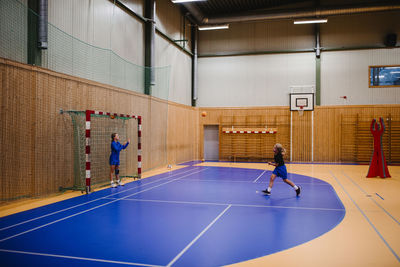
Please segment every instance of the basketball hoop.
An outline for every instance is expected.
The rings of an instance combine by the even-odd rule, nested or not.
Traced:
[[[300,106],[298,110],[298,112],[299,116],[303,116],[304,110],[303,111],[303,106]]]
[[[314,110],[314,94],[312,93],[291,93],[290,96],[290,110],[293,111],[298,111],[299,117],[304,115],[304,111],[310,111]]]

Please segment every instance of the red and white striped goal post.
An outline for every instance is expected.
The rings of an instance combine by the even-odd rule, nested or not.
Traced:
[[[140,180],[141,176],[142,159],[141,152],[141,143],[142,121],[142,117],[140,116],[114,113],[99,111],[90,110],[86,110],[86,119],[85,136],[86,146],[85,150],[86,164],[86,193],[89,193],[91,188],[91,177],[90,170],[91,172],[90,155],[90,147],[91,125],[91,115],[102,115],[120,117],[133,118],[138,120],[138,153],[137,151],[138,159],[138,177]]]

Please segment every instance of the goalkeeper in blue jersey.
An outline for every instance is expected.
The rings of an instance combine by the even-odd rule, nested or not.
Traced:
[[[121,180],[119,176],[119,169],[120,161],[119,156],[120,152],[122,149],[126,149],[130,142],[130,138],[123,146],[119,141],[119,136],[116,132],[111,135],[112,142],[111,143],[111,154],[109,159],[110,169],[110,173],[111,187],[117,187],[117,185],[124,185]],[[113,180],[113,174],[115,171],[116,183]]]

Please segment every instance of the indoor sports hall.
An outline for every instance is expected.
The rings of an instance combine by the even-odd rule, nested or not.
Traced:
[[[400,11],[400,1],[359,0],[0,0],[0,266],[312,266],[400,266]]]

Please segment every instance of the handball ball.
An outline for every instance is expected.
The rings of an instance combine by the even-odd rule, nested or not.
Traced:
[[[201,114],[202,117],[206,117],[207,116],[207,112],[203,111]]]

